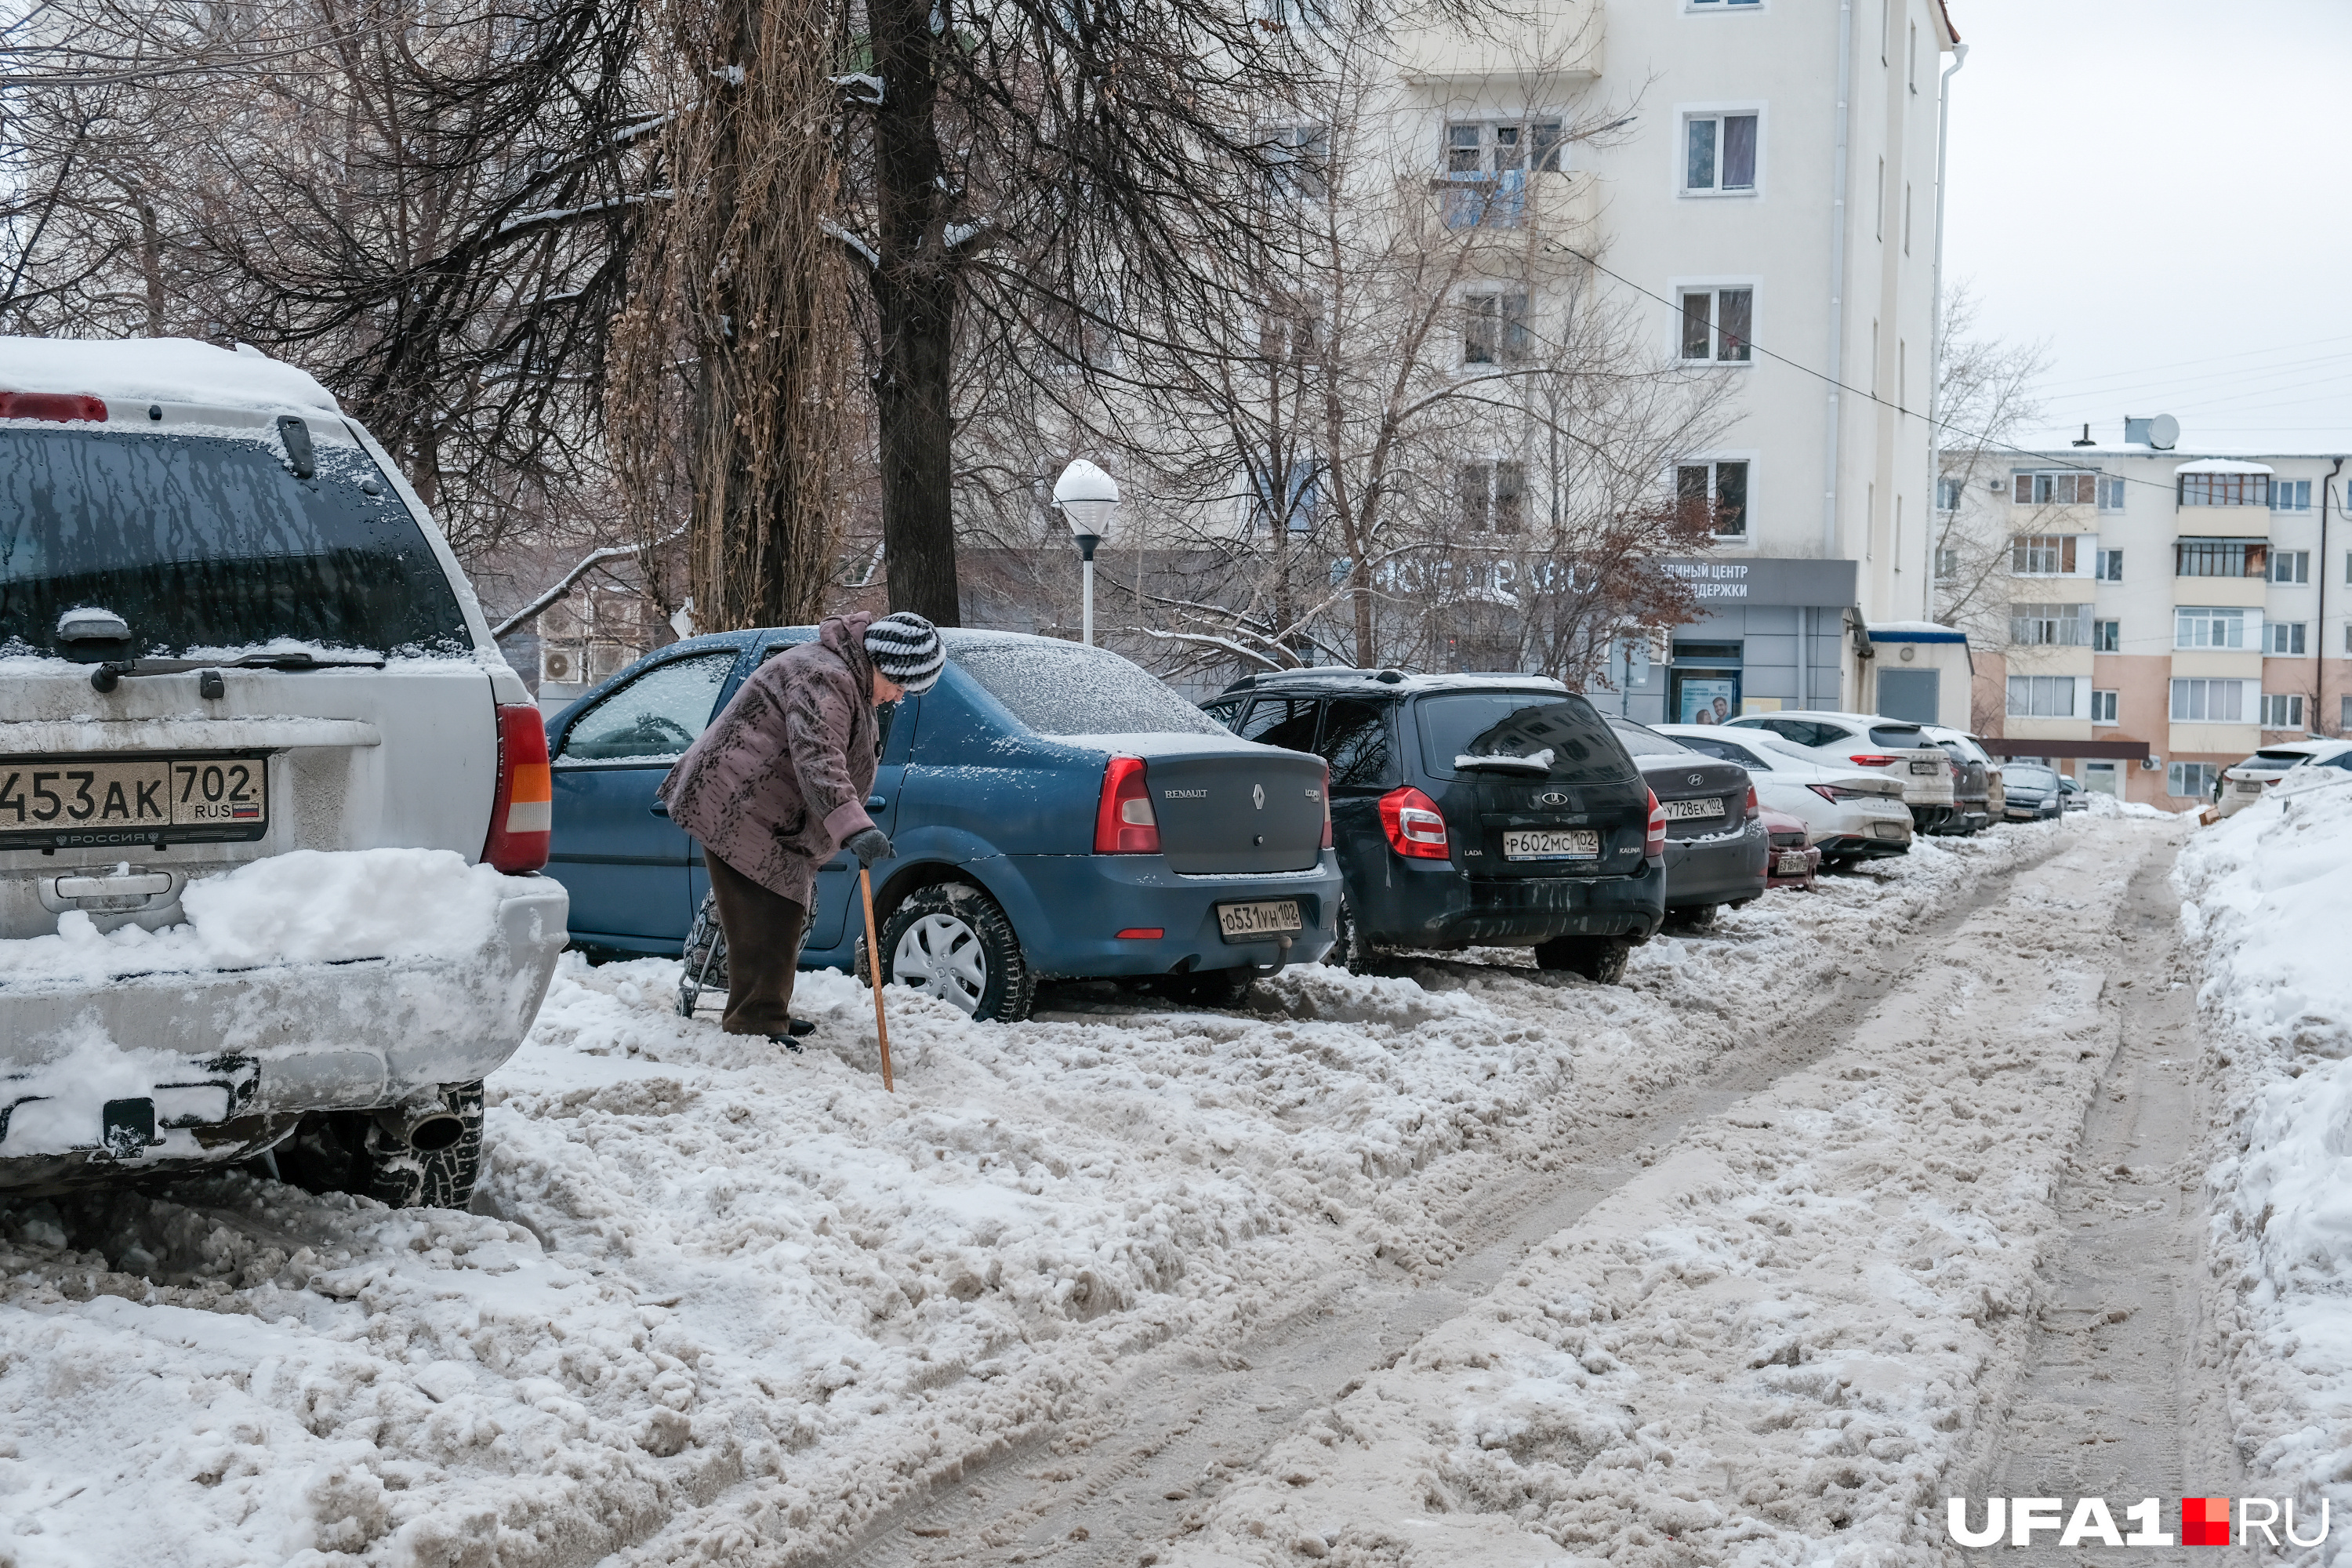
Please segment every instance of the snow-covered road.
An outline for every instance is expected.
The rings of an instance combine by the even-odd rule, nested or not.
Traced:
[[[1812,1535],[1897,1541],[1941,1455],[1960,1441],[2047,1218],[2052,1172],[2114,1033],[2098,983],[2115,887],[2171,840],[2160,824],[2072,818],[1948,846],[1727,916],[1719,931],[1642,949],[1622,989],[1495,963],[1427,961],[1385,979],[1314,969],[1280,976],[1249,1014],[1165,1012],[1101,991],[1066,991],[1031,1025],[982,1027],[909,1001],[892,1022],[901,1093],[881,1093],[863,994],[839,976],[814,980],[817,1048],[795,1060],[668,1012],[674,964],[567,968],[521,1055],[492,1082],[492,1165],[472,1214],[395,1214],[232,1175],[151,1194],[0,1205],[0,1534],[17,1568],[118,1561],[544,1564],[671,1561],[1134,1560],[1139,1551],[1264,1562],[1376,1529],[1423,1561],[1643,1560],[1643,1542],[1702,1532],[1709,1561],[1778,1561]]]

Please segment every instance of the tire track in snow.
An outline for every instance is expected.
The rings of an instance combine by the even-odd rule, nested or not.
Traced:
[[[1864,965],[1827,999],[1753,997],[1754,1005],[1786,1002],[1788,1013],[1753,1019],[1742,1040],[1694,1081],[1664,1090],[1643,1110],[1598,1122],[1559,1170],[1526,1172],[1447,1217],[1461,1251],[1454,1264],[1420,1282],[1393,1268],[1333,1280],[1240,1343],[1223,1350],[1183,1342],[1140,1358],[1115,1394],[871,1523],[853,1549],[816,1559],[845,1568],[1027,1561],[1078,1565],[1134,1563],[1138,1542],[1172,1537],[1228,1478],[1437,1326],[1468,1310],[1506,1278],[1529,1247],[1568,1226],[1639,1173],[1691,1124],[1725,1110],[1843,1046],[1971,920],[2007,899],[2016,879],[2065,848],[2054,834],[2033,857],[1986,877],[1958,900],[1907,927],[1904,960]],[[1472,966],[1425,961],[1421,967],[1444,973]]]

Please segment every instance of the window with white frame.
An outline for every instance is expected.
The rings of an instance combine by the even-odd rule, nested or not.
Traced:
[[[1292,200],[1320,200],[1328,194],[1328,174],[1330,153],[1328,127],[1318,123],[1273,127],[1267,131],[1264,154],[1272,184],[1278,194]]]
[[[1455,476],[1456,517],[1461,529],[1469,533],[1517,533],[1523,531],[1526,516],[1526,465],[1515,459],[1468,461],[1456,466]]]
[[[2271,622],[2263,626],[2264,652],[2273,656],[2296,657],[2305,655],[2307,623]]]
[[[2170,719],[2176,722],[2243,723],[2249,721],[2251,704],[2249,689],[2254,682],[2231,679],[2175,678],[2170,682]]]
[[[2121,477],[2099,476],[2096,488],[2098,510],[2105,511],[2122,511],[2125,507],[2125,488],[2126,480]]]
[[[2177,606],[2175,649],[2244,649],[2256,646],[2248,637],[2250,611],[2233,607]],[[2258,615],[2251,618],[2257,628],[2261,622]]]
[[[1958,577],[1959,552],[1957,549],[1938,547],[1935,552],[1935,573],[1937,581],[1950,581]]]
[[[2221,764],[2208,763],[2174,763],[2167,765],[2167,795],[2178,798],[2208,798],[2213,795],[2221,776]]]
[[[1453,121],[1446,124],[1442,184],[1444,221],[1447,227],[1518,227],[1526,223],[1528,174],[1559,172],[1563,142],[1560,123],[1556,121]]]
[[[1751,336],[1754,310],[1754,289],[1743,286],[1683,289],[1681,296],[1680,357],[1686,362],[1744,363],[1751,362]]]
[[[2011,605],[2011,642],[2026,646],[2084,646],[2088,642],[2090,605],[2078,604],[2015,603]]]
[[[2018,536],[2012,539],[2011,573],[2017,575],[2074,575],[2077,563],[2077,535],[2040,535],[2036,536]]]
[[[1530,321],[1530,296],[1521,289],[1473,292],[1464,299],[1464,364],[1468,365],[1522,364],[1531,356],[1534,342]]]
[[[2095,502],[2097,474],[2087,470],[2071,469],[2037,472],[2022,471],[2011,473],[2011,499],[2014,505],[2090,505]]]
[[[2269,556],[2269,580],[2276,584],[2303,584],[2309,583],[2310,551],[2272,551]]]
[[[2118,619],[2094,620],[2092,635],[2092,647],[2095,652],[2115,653],[2119,651],[2120,637]]]
[[[1684,191],[1692,194],[1738,195],[1752,193],[1758,184],[1759,115],[1754,110],[1691,113],[1685,117]]]
[[[2299,693],[2263,693],[2262,697],[2261,727],[2269,730],[2303,730],[2305,696]]]
[[[2273,479],[2271,486],[2270,503],[2273,510],[2309,510],[2311,506],[2311,481],[2307,479],[2292,480]]]
[[[2118,702],[2119,693],[2113,689],[2093,689],[2090,700],[2090,720],[2095,724],[2113,725],[2117,723]]]
[[[1963,479],[1951,477],[1939,477],[1937,481],[1937,502],[1938,510],[1948,512],[1957,510],[1960,503],[1965,484]]]
[[[2067,676],[2010,676],[2007,681],[2007,715],[2016,717],[2074,718],[2076,713],[2076,679]]]
[[[2095,575],[2097,580],[2106,582],[2121,582],[2123,575],[2123,551],[2119,548],[2100,550],[2096,552]]]
[[[1749,465],[1746,460],[1731,459],[1677,464],[1675,471],[1675,491],[1677,505],[1685,517],[1704,516],[1712,533],[1721,539],[1744,539],[1749,501]]]

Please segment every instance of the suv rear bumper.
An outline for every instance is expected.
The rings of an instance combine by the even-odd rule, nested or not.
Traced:
[[[1562,935],[1630,936],[1643,940],[1656,931],[1664,916],[1666,879],[1658,864],[1645,861],[1639,872],[1619,876],[1489,879],[1466,877],[1449,861],[1413,860],[1387,854],[1384,868],[1351,882],[1349,895],[1366,941],[1383,945],[1445,949],[1478,944],[1533,946]]]
[[[386,1108],[442,1085],[478,1080],[508,1061],[529,1030],[565,942],[568,894],[553,880],[535,878],[532,890],[501,900],[491,940],[471,952],[417,959],[278,964],[241,971],[180,971],[121,976],[105,984],[0,985],[0,1189],[60,1188],[85,1178],[236,1160],[277,1143],[306,1111]],[[142,1140],[134,1130],[142,1116],[153,1125]]]

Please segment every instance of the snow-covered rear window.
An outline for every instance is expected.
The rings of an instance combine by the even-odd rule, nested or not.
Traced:
[[[1225,734],[1223,727],[1139,667],[1108,650],[1043,641],[950,649],[950,659],[1028,729],[1039,734],[1061,736],[1160,733]]]
[[[317,440],[315,475],[298,480],[274,446],[250,438],[0,426],[0,644],[55,653],[54,626],[64,609],[100,605],[124,618],[142,651],[168,655],[187,648],[247,647],[289,638],[321,646],[425,653],[469,649],[471,641],[457,601],[422,531],[366,452],[338,441]]]
[[[1547,749],[1552,753],[1549,777],[1584,782],[1619,781],[1633,776],[1623,750],[1598,712],[1582,698],[1549,691],[1489,690],[1439,693],[1423,698],[1414,705],[1425,767],[1433,776],[1456,776],[1453,760],[1461,755],[1529,758]]]

